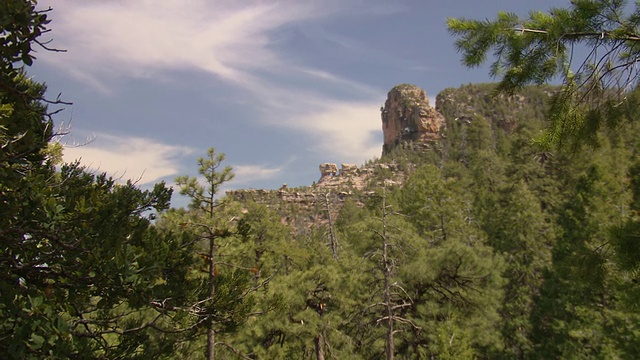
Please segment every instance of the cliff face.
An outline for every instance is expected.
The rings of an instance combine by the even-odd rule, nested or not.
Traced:
[[[437,110],[430,106],[424,90],[414,85],[403,84],[395,87],[388,93],[388,97],[382,110],[382,128],[384,136],[383,154],[387,154],[392,149],[403,141],[408,141],[416,143],[425,143],[440,139],[441,130],[445,127],[445,119]]]
[[[242,190],[228,191],[227,195],[241,202],[252,201],[265,204],[273,209],[280,209],[283,223],[291,225],[300,231],[326,225],[329,211],[335,220],[346,198],[352,198],[359,206],[364,206],[361,201],[374,193],[374,189],[379,188],[383,182],[388,186],[399,186],[405,182],[414,167],[410,165],[400,166],[393,160],[389,163],[377,162],[361,166],[346,164],[324,163],[319,166],[320,178],[314,185],[291,189],[285,185],[279,190]],[[441,138],[441,133],[445,125],[444,117],[430,106],[424,90],[414,85],[399,85],[390,90],[382,112],[382,118],[384,138],[383,156],[396,146],[404,142],[411,142],[416,148],[420,148],[420,144],[426,144]],[[294,207],[294,214],[290,213]]]
[[[345,201],[350,198],[359,206],[364,206],[362,200],[371,196],[375,193],[374,189],[380,187],[383,182],[388,186],[399,186],[406,181],[409,173],[408,169],[402,169],[395,163],[372,163],[360,167],[350,164],[342,164],[339,170],[337,164],[331,163],[326,163],[319,166],[321,177],[315,185],[296,188],[290,188],[285,184],[278,190],[272,190],[252,189],[227,191],[226,195],[240,202],[246,202],[251,201],[263,204],[281,213],[281,223],[290,225],[297,234],[311,231],[315,228],[327,226],[330,212],[332,219],[337,219],[341,208]]]
[[[512,97],[502,96],[492,97],[494,84],[476,84],[443,90],[436,98],[437,110],[430,106],[423,90],[413,85],[399,85],[392,89],[382,110],[382,120],[384,136],[384,151],[389,155],[381,160],[371,161],[363,165],[326,163],[319,165],[320,179],[312,185],[292,188],[285,185],[277,190],[267,190],[255,189],[228,191],[226,195],[241,202],[253,201],[264,204],[280,213],[282,223],[289,225],[297,232],[310,232],[327,226],[329,217],[336,220],[345,201],[350,200],[360,207],[384,185],[389,186],[402,186],[423,158],[428,158],[424,149],[435,149],[431,144],[436,141],[443,143],[459,141],[465,136],[456,136],[455,132],[464,133],[466,127],[474,121],[488,121],[494,133],[513,131],[518,123],[537,121],[544,118],[545,103],[553,92],[552,88],[537,87]],[[450,127],[445,129],[445,116],[448,120]]]

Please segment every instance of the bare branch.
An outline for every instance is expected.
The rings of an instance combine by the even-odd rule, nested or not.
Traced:
[[[249,357],[248,357],[243,354],[238,350],[234,348],[230,345],[226,343],[222,342],[217,342],[216,341],[215,346],[222,345],[224,346],[238,356],[244,359],[251,360],[253,359]]]
[[[566,38],[571,40],[583,38],[588,38],[607,39],[621,41],[640,41],[640,36],[630,33],[620,36],[616,34],[609,32],[603,31],[601,32],[571,32],[562,34],[561,38],[559,39]],[[544,34],[548,36],[549,32],[545,30],[524,28],[525,27],[516,27],[512,29],[523,34],[525,33]]]

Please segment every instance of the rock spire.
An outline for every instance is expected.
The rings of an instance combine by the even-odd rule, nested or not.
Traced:
[[[382,126],[384,137],[383,154],[387,153],[397,145],[404,141],[420,143],[426,143],[439,139],[441,130],[445,125],[444,117],[431,106],[430,106],[424,90],[414,85],[407,84],[404,84],[393,87],[388,94],[388,97],[383,108],[381,108]]]

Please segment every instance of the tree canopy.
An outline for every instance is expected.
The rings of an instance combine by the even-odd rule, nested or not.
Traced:
[[[54,142],[53,121],[45,98],[46,86],[26,77],[26,68],[33,63],[32,47],[48,48],[39,39],[48,24],[47,10],[36,10],[37,1],[10,0],[0,3],[0,159],[0,261],[3,265],[0,274],[0,352],[4,357],[25,359],[48,358],[148,358],[175,353],[182,335],[191,330],[182,322],[181,307],[189,296],[192,283],[186,271],[192,263],[192,242],[186,234],[157,231],[152,222],[156,214],[167,209],[172,191],[161,182],[145,192],[131,182],[119,183],[104,174],[93,174],[76,163],[59,164],[59,155],[48,149]]]
[[[55,136],[45,86],[27,77],[31,46],[41,46],[38,36],[46,32],[48,17],[29,0],[10,0],[0,3],[0,73],[0,355],[12,359],[166,359],[206,357],[253,359],[355,359],[396,358],[465,359],[636,358],[640,350],[639,279],[640,197],[640,122],[618,122],[622,132],[591,128],[600,146],[573,153],[542,150],[529,140],[548,125],[542,108],[563,105],[586,121],[591,111],[604,115],[614,110],[615,89],[625,96],[621,103],[630,114],[640,94],[609,83],[599,104],[585,101],[597,91],[577,81],[598,76],[586,66],[566,79],[563,86],[523,86],[566,74],[563,67],[512,73],[503,84],[470,84],[438,94],[439,110],[448,122],[441,139],[425,150],[401,145],[357,170],[367,178],[357,186],[351,181],[332,187],[321,184],[307,187],[220,192],[233,175],[232,168],[222,165],[225,156],[212,148],[198,161],[197,177],[177,176],[177,188],[191,200],[189,208],[170,208],[171,189],[161,182],[143,191],[133,182],[121,182],[73,163],[65,165],[51,148]],[[477,32],[463,32],[462,46],[473,48],[472,34],[489,49],[499,49],[522,67],[571,54],[543,57],[551,43],[530,64],[516,56],[534,56],[538,36],[552,36],[539,14],[515,25],[508,20],[492,22],[459,21],[457,26],[477,27]],[[613,18],[615,8],[622,11],[623,2],[576,1],[569,10],[553,10],[547,18],[597,21],[599,12]],[[595,46],[611,46],[615,35],[593,35],[597,26],[556,24],[566,32],[555,40],[583,40]],[[499,28],[506,45],[500,49],[490,32]],[[488,96],[497,90],[514,91],[515,96]],[[631,29],[621,47],[632,45]]]
[[[501,78],[497,90],[511,93],[529,84],[539,84],[556,81],[562,84],[551,105],[549,115],[550,124],[544,136],[540,139],[541,144],[575,147],[583,143],[597,144],[597,131],[602,128],[616,128],[620,122],[633,118],[638,105],[636,100],[627,98],[628,93],[636,89],[640,73],[637,64],[640,59],[640,7],[630,8],[625,0],[573,0],[569,8],[553,8],[547,12],[531,11],[526,19],[513,13],[499,12],[495,20],[480,20],[449,18],[447,24],[451,33],[458,37],[455,44],[463,56],[462,63],[470,67],[477,67],[486,61],[489,54],[494,57],[490,70],[490,75]]]

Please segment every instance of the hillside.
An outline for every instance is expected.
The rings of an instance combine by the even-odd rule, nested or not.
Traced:
[[[148,192],[86,171],[76,163],[57,167],[41,154],[8,168],[14,180],[2,192],[11,197],[4,208],[5,259],[11,268],[4,277],[4,334],[22,339],[5,347],[21,354],[63,354],[70,359],[86,353],[91,358],[200,358],[207,348],[223,359],[375,359],[395,357],[405,359],[634,359],[640,352],[639,278],[640,196],[640,126],[633,117],[613,130],[598,132],[596,147],[564,152],[540,147],[534,142],[546,126],[545,112],[554,93],[554,87],[528,87],[512,96],[494,95],[494,84],[471,84],[442,91],[433,106],[420,88],[403,83],[390,90],[378,120],[385,135],[380,157],[361,164],[319,164],[318,181],[306,187],[240,190],[219,194],[220,187],[233,177],[233,168],[223,166],[225,157],[212,148],[197,161],[200,177],[177,177],[175,188],[192,201],[188,208],[169,208],[171,190],[161,183]],[[638,92],[629,92],[624,107],[631,109],[640,102]]]
[[[148,186],[92,170],[79,160],[67,164],[59,139],[68,129],[55,126],[66,103],[30,73],[35,58],[62,51],[49,38],[52,9],[38,10],[36,0],[0,1],[0,116],[0,355],[2,359],[229,359],[475,359],[637,359],[640,351],[640,92],[634,60],[621,48],[631,51],[640,12],[618,17],[625,2],[573,1],[570,11],[532,12],[522,31],[513,32],[514,14],[500,13],[497,21],[447,20],[466,65],[480,65],[486,51],[498,50],[498,60],[490,70],[506,70],[502,84],[470,84],[442,91],[431,105],[423,89],[406,83],[391,88],[374,121],[384,131],[380,157],[361,164],[319,163],[318,181],[306,186],[221,192],[235,175],[224,154],[211,147],[195,161],[197,176],[184,175]],[[118,111],[128,109],[118,99],[152,103],[155,112],[144,112],[144,135],[165,129],[174,145],[184,140],[197,149],[197,135],[228,150],[223,139],[238,144],[253,165],[283,158],[265,154],[280,145],[289,154],[292,143],[308,148],[306,138],[266,141],[283,126],[308,133],[324,144],[348,144],[372,134],[362,115],[371,113],[360,99],[370,96],[371,84],[397,75],[395,70],[379,76],[391,58],[383,51],[345,67],[317,51],[321,46],[309,36],[286,38],[309,25],[340,25],[332,19],[354,20],[340,10],[318,15],[314,8],[296,8],[289,2],[259,12],[233,8],[226,25],[247,25],[257,31],[223,32],[266,52],[228,45],[216,50],[249,54],[214,79],[223,97],[202,81],[204,57],[187,56],[196,63],[180,66],[179,80],[165,83],[177,97],[158,97],[162,65],[146,75],[158,89],[142,91],[130,81],[110,81],[139,72],[105,71],[109,84],[133,90],[108,92]],[[160,158],[177,157],[183,150],[127,136],[132,128],[105,114],[109,129],[119,129],[127,146],[108,150],[119,163],[160,151]],[[163,35],[132,42],[131,31],[120,31],[133,44],[170,44],[166,53],[184,57],[187,42],[202,39],[168,21],[168,33],[157,20],[148,31]],[[568,71],[561,46],[577,39],[605,52],[593,51],[575,73]],[[279,68],[276,52],[292,39],[305,41],[302,51],[333,69],[327,72],[290,52]],[[630,23],[614,31],[574,32],[576,28],[599,28],[604,17]],[[186,120],[192,105],[205,102],[204,126],[188,126]],[[234,110],[279,121],[241,123],[229,120]],[[111,21],[89,22],[93,30],[128,23],[144,27],[145,21]],[[224,114],[225,124],[241,125],[241,133],[210,122],[209,114]],[[524,85],[553,79],[564,74],[563,88]],[[236,168],[237,173],[281,171],[264,165]],[[183,8],[201,20],[214,8],[188,6]],[[170,205],[174,192],[189,200],[188,208]],[[393,11],[396,20],[415,25],[408,12]],[[334,114],[353,115],[355,127],[336,120]],[[73,65],[77,53],[59,64],[85,73]],[[88,92],[85,100],[114,108]],[[172,131],[156,116],[161,113],[171,118]],[[154,165],[172,174],[174,167],[156,160]],[[368,14],[380,25],[381,8]],[[182,11],[161,11],[171,21]],[[496,88],[518,91],[508,96],[496,93]],[[117,1],[116,19],[127,10]],[[247,67],[249,63],[269,67],[268,71]],[[82,12],[62,12],[87,20]],[[149,16],[154,8],[136,8]],[[398,22],[383,21],[396,30]],[[227,79],[239,87],[228,88]]]
[[[442,162],[446,151],[465,146],[463,138],[472,121],[485,122],[491,127],[490,141],[497,146],[521,124],[541,130],[544,123],[544,109],[553,91],[553,87],[532,87],[521,93],[511,97],[503,95],[492,96],[494,84],[470,84],[457,89],[449,88],[437,95],[435,107],[430,105],[423,89],[409,84],[401,84],[390,90],[385,106],[381,108],[382,128],[384,135],[381,158],[373,159],[362,165],[325,163],[319,165],[319,180],[310,185],[291,188],[284,184],[279,190],[246,189],[228,191],[226,195],[240,202],[251,201],[266,205],[281,214],[283,223],[293,225],[299,231],[329,224],[327,208],[331,210],[331,218],[336,219],[345,200],[350,199],[360,206],[384,184],[388,187],[401,187],[416,168],[426,163]]]
[[[403,358],[563,358],[599,356],[629,358],[638,353],[638,318],[633,297],[637,290],[632,263],[619,257],[630,240],[620,229],[635,225],[638,173],[638,124],[628,123],[619,131],[599,134],[599,146],[568,154],[538,148],[533,141],[545,127],[545,110],[554,92],[553,87],[529,87],[513,96],[493,95],[494,84],[470,84],[441,91],[432,108],[421,89],[405,84],[392,89],[381,113],[385,141],[381,158],[371,160],[362,166],[321,164],[319,181],[309,186],[274,190],[238,190],[227,194],[253,226],[255,256],[237,258],[236,250],[222,250],[224,259],[235,257],[243,266],[260,269],[259,277],[274,276],[257,302],[281,295],[285,307],[263,317],[250,318],[246,326],[227,336],[237,349],[256,358],[273,358],[298,355],[304,358],[320,358],[319,352],[338,358],[379,358],[390,341],[394,343],[396,354]],[[392,327],[399,331],[392,336],[384,330]]]

